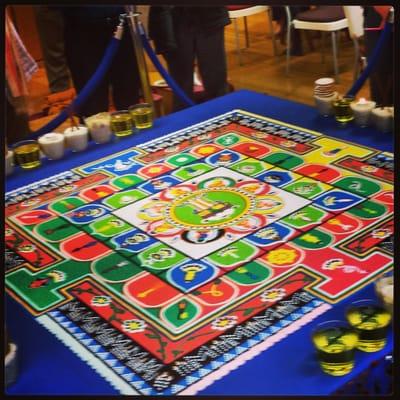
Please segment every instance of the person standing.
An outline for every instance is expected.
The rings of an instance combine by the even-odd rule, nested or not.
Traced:
[[[149,37],[154,41],[156,54],[162,54],[167,63],[169,72],[171,76],[188,96],[193,99],[193,85],[194,67],[196,62],[205,91],[205,101],[228,93],[229,87],[227,80],[227,67],[225,50],[224,31],[225,26],[230,24],[229,14],[225,6],[151,6],[148,20]],[[186,104],[174,94],[174,111],[185,108]]]
[[[64,25],[65,49],[67,61],[76,91],[80,92],[95,72],[101,61],[119,22],[119,15],[125,13],[123,6],[103,6],[90,5],[86,6],[71,6],[59,7],[64,17]],[[104,78],[77,112],[80,117],[86,117],[101,112],[108,111],[110,106],[110,98],[112,95],[112,102],[117,110],[127,109],[131,105],[138,103],[140,98],[141,86],[136,58],[128,26],[126,25],[118,50]]]
[[[371,96],[372,100],[376,102],[378,106],[390,106],[394,104],[393,79],[393,55],[394,51],[393,44],[393,29],[388,39],[384,44],[376,64],[369,77]],[[364,6],[364,13],[365,48],[368,62],[372,54],[381,34],[386,22],[391,6]]]
[[[56,93],[68,90],[71,86],[70,75],[65,55],[64,40],[64,20],[61,11],[54,6],[43,5],[33,6],[35,14],[43,55],[46,72],[49,83],[49,88],[51,93]]]

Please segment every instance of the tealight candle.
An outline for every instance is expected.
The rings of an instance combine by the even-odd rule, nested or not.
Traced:
[[[14,168],[14,155],[13,151],[9,150],[7,150],[5,160],[5,171],[7,176],[11,174],[13,172]]]
[[[41,150],[48,158],[52,160],[56,160],[62,158],[64,154],[65,148],[65,139],[63,134],[54,132],[50,132],[38,138],[39,145]]]
[[[361,98],[357,101],[355,101],[350,104],[350,106],[353,112],[355,124],[364,127],[368,126],[371,114],[371,111],[375,108],[376,104],[374,101],[369,101],[364,98]]]
[[[392,127],[393,113],[391,110],[391,107],[377,107],[372,110],[372,117],[376,127],[379,131],[384,132],[390,132]]]
[[[102,112],[104,113],[99,113],[89,117],[84,120],[89,129],[92,138],[97,144],[105,143],[110,141],[113,134],[110,126],[111,122],[110,114],[106,112]]]
[[[65,140],[66,142],[66,146],[70,148],[72,151],[76,152],[85,150],[88,144],[88,128],[85,126],[79,125],[81,126],[75,126],[68,128],[64,131]]]

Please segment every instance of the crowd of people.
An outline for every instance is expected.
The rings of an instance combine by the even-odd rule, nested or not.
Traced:
[[[200,75],[205,94],[205,101],[225,94],[229,91],[224,32],[230,21],[226,6],[173,6],[157,5],[149,7],[148,22],[148,33],[157,54],[161,55],[165,61],[170,75],[188,96],[193,99],[193,79],[195,64]],[[126,10],[121,6],[69,6],[41,5],[34,7],[45,67],[49,84],[50,93],[55,95],[68,93],[67,100],[80,91],[93,74],[101,60],[121,14]],[[105,77],[88,99],[76,113],[82,118],[108,109],[111,103],[118,109],[125,109],[132,104],[137,103],[142,95],[141,84],[135,53],[130,35],[127,31],[122,40],[119,49]],[[379,104],[393,104],[393,35],[386,45],[382,55],[370,78],[371,98]],[[388,14],[389,6],[364,6],[365,40],[365,54],[367,58],[372,54]],[[12,89],[14,82],[7,77],[7,130],[15,132],[29,129],[26,118],[17,108],[16,96]],[[284,7],[272,6],[276,34],[284,45],[288,26]],[[303,55],[303,50],[299,30],[294,30],[292,37],[291,55]],[[293,17],[310,10],[309,6],[291,6],[290,10]],[[175,94],[173,110],[176,111],[188,106]],[[12,59],[6,58],[7,68]],[[22,94],[27,95],[26,86]],[[8,15],[8,24],[12,23]],[[310,9],[319,9],[315,6]]]

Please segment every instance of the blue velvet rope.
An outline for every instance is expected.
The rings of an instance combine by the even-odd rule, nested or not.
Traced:
[[[366,67],[363,72],[347,93],[346,96],[355,96],[359,91],[375,66],[379,58],[382,49],[384,44],[387,40],[392,30],[392,22],[386,22],[385,26],[380,36]]]
[[[72,103],[57,116],[44,126],[31,134],[29,138],[36,138],[39,136],[52,131],[66,120],[70,116],[72,111],[75,112],[85,103],[87,99],[100,83],[108,69],[118,49],[120,42],[121,41],[114,37],[111,40],[97,69],[90,79]]]
[[[158,59],[158,58],[154,52],[148,41],[145,33],[142,28],[140,34],[143,46],[148,56],[154,65],[168,85],[179,98],[188,106],[194,106],[195,104],[178,85],[168,73]]]

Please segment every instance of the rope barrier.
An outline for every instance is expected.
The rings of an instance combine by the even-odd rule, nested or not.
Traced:
[[[175,81],[168,73],[158,59],[158,58],[149,43],[143,28],[140,23],[140,35],[142,40],[143,46],[148,56],[154,65],[168,85],[179,98],[188,106],[194,106],[195,104],[186,94],[179,86]]]
[[[374,48],[373,52],[370,58],[366,67],[363,72],[347,93],[346,96],[351,96],[355,97],[355,96],[359,91],[369,76],[371,72],[375,66],[378,60],[384,44],[387,40],[392,30],[393,21],[390,17],[385,25],[383,30],[379,37],[378,41]]]
[[[72,113],[77,111],[84,104],[87,99],[100,83],[108,69],[118,49],[122,35],[121,31],[118,32],[111,40],[105,52],[101,62],[93,75],[72,103],[57,116],[44,126],[31,134],[30,137],[35,138],[39,136],[52,131],[66,120]]]

